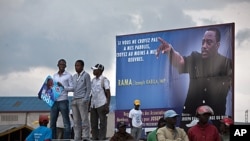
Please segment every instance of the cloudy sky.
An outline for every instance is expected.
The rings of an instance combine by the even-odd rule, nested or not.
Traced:
[[[0,3],[0,74],[0,96],[36,96],[45,78],[49,74],[54,74],[57,70],[57,62],[61,57],[67,60],[67,70],[73,74],[75,72],[74,67],[75,60],[82,59],[85,61],[85,70],[93,76],[90,67],[98,63],[102,63],[105,67],[104,74],[111,80],[112,95],[115,95],[115,69],[116,57],[115,53],[116,49],[115,43],[116,35],[120,35],[156,31],[225,23],[235,23],[235,120],[245,122],[245,110],[250,110],[250,97],[249,90],[250,78],[248,71],[250,68],[249,58],[250,48],[250,29],[249,25],[250,13],[250,0],[212,0],[208,1],[198,0],[160,0],[154,1],[150,0],[107,0],[103,1],[85,0],[42,0],[38,1],[28,0],[1,0]]]

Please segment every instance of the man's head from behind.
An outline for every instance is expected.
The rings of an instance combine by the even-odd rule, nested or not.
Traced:
[[[211,58],[212,57],[216,54],[218,54],[218,49],[220,45],[220,41],[221,37],[220,31],[216,28],[211,28],[207,29],[202,40],[202,44],[201,53],[203,59]]]
[[[49,116],[47,115],[39,115],[39,124],[44,126],[48,126],[47,125],[49,121]]]
[[[117,125],[118,132],[122,132],[122,133],[126,132],[126,130],[127,124],[124,122],[118,122]]]
[[[165,126],[166,124],[166,119],[165,121],[164,117],[160,118],[158,121],[157,128],[160,128]]]
[[[226,118],[223,118],[220,122],[224,124],[229,127],[231,125],[234,123],[232,119],[228,117],[224,117]]]
[[[230,126],[234,124],[233,120],[231,118],[227,117],[226,117],[221,120],[220,121],[221,125],[220,123],[220,130],[222,133],[226,133],[230,131]]]

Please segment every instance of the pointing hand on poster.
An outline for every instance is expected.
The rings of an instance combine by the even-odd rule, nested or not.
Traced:
[[[180,56],[180,53],[174,50],[174,49],[171,44],[170,44],[166,41],[163,39],[159,37],[158,40],[161,44],[158,47],[156,51],[156,57],[158,58],[161,51],[162,53],[163,54],[168,54],[168,56],[172,61],[171,60],[172,65],[178,69],[179,71],[183,69],[184,65],[184,63],[185,63],[183,58],[181,54]]]
[[[171,51],[172,47],[172,45],[167,42],[163,39],[159,37],[158,40],[158,41],[162,43],[158,46],[156,53],[156,56],[159,57],[160,52],[163,54],[169,53]]]
[[[190,51],[189,55],[182,55],[177,51],[167,42],[161,38],[158,39],[160,45],[157,49],[157,56],[161,52],[168,55],[167,59],[172,66],[176,68],[179,74],[189,74],[189,87],[186,96],[185,102],[183,108],[182,113],[189,118],[191,117],[195,117],[195,113],[193,107],[197,107],[201,105],[209,105],[215,110],[216,116],[221,117],[231,113],[225,111],[232,111],[231,109],[232,101],[227,98],[229,92],[230,95],[230,90],[232,78],[232,73],[233,69],[232,60],[229,53],[223,54],[218,52],[221,45],[225,48],[229,49],[225,52],[230,52],[230,47],[234,45],[230,45],[231,40],[220,40],[223,39],[229,39],[234,35],[220,33],[232,33],[232,27],[228,26],[230,27],[225,32],[223,28],[215,27],[211,27],[200,30],[200,35],[195,38],[198,47],[200,51]],[[186,46],[186,42],[179,44],[177,40],[172,39],[173,44],[175,45],[176,49],[182,49],[181,45],[182,46]],[[218,119],[213,123],[217,126],[219,126]],[[183,120],[181,124],[187,122]],[[227,43],[227,46],[223,45],[223,44]],[[194,46],[193,44],[188,46]]]

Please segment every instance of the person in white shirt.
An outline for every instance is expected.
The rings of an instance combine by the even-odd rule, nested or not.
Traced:
[[[72,75],[68,72],[65,70],[66,66],[66,62],[64,59],[60,59],[57,65],[59,70],[58,71],[58,72],[53,75],[53,80],[57,82],[58,82],[58,86],[64,87],[62,92],[51,108],[50,115],[50,126],[52,130],[52,139],[56,139],[57,138],[56,131],[56,125],[59,113],[60,112],[61,112],[64,126],[64,131],[63,136],[64,134],[64,139],[70,139],[71,137],[71,132],[69,114],[69,107],[68,92],[71,91],[72,91],[73,87]]]
[[[94,140],[106,140],[107,126],[107,114],[109,113],[110,97],[111,96],[110,91],[110,83],[108,79],[102,75],[102,74],[104,70],[104,66],[101,64],[97,64],[93,67],[91,67],[95,76],[92,80],[91,85],[91,94],[90,113],[91,128],[92,138]],[[100,130],[99,128],[100,126]]]
[[[138,141],[140,139],[142,131],[142,111],[140,109],[140,104],[141,106],[140,100],[134,100],[134,108],[129,111],[129,119],[131,127],[131,135]]]

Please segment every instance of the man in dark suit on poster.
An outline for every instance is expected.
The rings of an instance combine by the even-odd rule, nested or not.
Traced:
[[[189,87],[186,99],[184,105],[182,115],[184,116],[195,117],[195,108],[202,105],[207,105],[211,106],[214,110],[214,114],[220,116],[226,116],[226,102],[227,96],[230,90],[232,79],[232,60],[218,53],[220,45],[221,34],[218,28],[208,28],[205,32],[202,39],[202,43],[201,52],[194,51],[188,56],[183,56],[173,48],[171,44],[161,38],[158,38],[159,42],[161,43],[156,52],[156,56],[158,57],[160,53],[167,54],[171,64],[177,69],[179,73],[189,73]],[[230,100],[230,105],[232,105]]]

